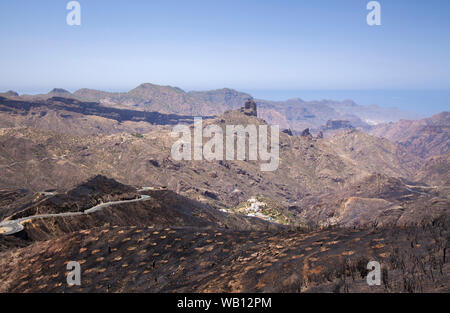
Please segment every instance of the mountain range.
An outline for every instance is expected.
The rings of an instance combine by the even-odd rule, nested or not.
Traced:
[[[145,83],[127,92],[108,92],[83,88],[72,93],[61,88],[55,88],[46,94],[32,95],[19,95],[13,91],[1,94],[5,97],[22,98],[26,100],[43,100],[55,97],[60,97],[76,99],[85,102],[96,102],[104,106],[123,108],[131,108],[138,110],[152,111],[169,114],[176,114],[196,116],[204,116],[219,115],[228,110],[238,109],[246,99],[251,98],[251,95],[228,88],[206,91],[192,91],[186,92],[177,87],[163,86]],[[355,127],[366,128],[372,125],[396,121],[402,118],[410,118],[411,114],[397,109],[380,107],[376,105],[366,106],[361,106],[349,99],[341,102],[332,100],[310,101],[303,101],[300,97],[283,101],[272,101],[256,99],[259,110],[259,116],[271,124],[276,124],[283,128],[301,131],[307,128],[318,129],[329,120],[347,120]]]
[[[445,112],[424,120],[405,120],[375,125],[373,121],[387,121],[394,116],[380,108],[359,106],[351,102],[289,100],[285,102],[256,101],[258,115],[240,108],[251,96],[228,89],[205,92],[185,92],[181,89],[144,84],[127,93],[112,93],[83,89],[73,93],[54,88],[49,94],[29,96],[11,92],[0,94],[0,218],[0,292],[121,292],[125,291],[184,292],[335,292],[362,291],[391,292],[450,291],[450,265],[448,258],[450,216],[449,113]],[[292,131],[280,132],[280,162],[276,172],[262,172],[258,161],[245,160],[177,161],[171,157],[171,148],[177,139],[171,136],[172,128],[179,123],[191,126],[196,115],[204,116],[203,127],[213,124],[223,129],[228,125],[268,125],[279,120]],[[71,287],[64,284],[65,261],[77,258],[85,270],[83,286]],[[380,260],[388,274],[381,285],[372,290],[365,282],[367,261]]]

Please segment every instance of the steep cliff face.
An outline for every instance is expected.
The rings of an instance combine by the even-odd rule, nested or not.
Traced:
[[[251,116],[257,117],[257,106],[256,102],[252,99],[249,99],[245,102],[244,107],[243,107],[239,110],[246,115]]]

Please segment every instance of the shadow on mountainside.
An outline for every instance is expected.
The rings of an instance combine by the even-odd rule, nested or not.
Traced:
[[[155,112],[140,111],[107,107],[101,105],[93,102],[81,102],[77,100],[59,97],[53,97],[44,101],[18,101],[0,97],[0,112],[5,112],[11,114],[26,114],[33,109],[46,109],[56,111],[64,111],[77,113],[85,115],[92,115],[114,120],[120,123],[128,121],[139,122],[147,122],[154,125],[175,125],[181,123],[189,124],[193,122],[193,116],[170,114],[166,114]],[[45,112],[40,113],[45,115]]]

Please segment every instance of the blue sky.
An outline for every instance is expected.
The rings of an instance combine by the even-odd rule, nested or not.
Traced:
[[[40,92],[59,86],[72,91],[84,87],[112,90],[128,90],[143,82],[177,86],[187,90],[229,87],[241,90],[363,90],[397,89],[406,90],[450,89],[450,0],[380,0],[382,12],[382,25],[370,27],[366,24],[366,0],[179,0],[112,1],[94,0],[81,0],[82,14],[82,25],[70,27],[66,23],[66,0],[13,1],[0,1],[0,90],[12,89],[21,92]]]

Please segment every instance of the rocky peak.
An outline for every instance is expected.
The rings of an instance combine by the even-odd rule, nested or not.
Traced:
[[[311,129],[307,128],[306,129],[302,131],[301,136],[304,137],[312,138],[312,133],[311,135],[310,130]]]
[[[64,89],[60,88],[55,88],[48,93],[50,94],[70,94],[70,92]]]
[[[88,195],[114,195],[127,194],[133,198],[136,194],[136,189],[130,186],[122,184],[113,179],[101,175],[96,176],[92,177],[87,181],[79,185],[66,193],[70,196],[77,197]]]
[[[5,98],[12,98],[19,97],[19,94],[17,92],[10,90],[10,91],[2,93],[0,93],[0,97]]]
[[[7,96],[16,97],[19,97],[19,94],[17,92],[10,90],[4,94]]]
[[[290,136],[293,136],[293,133],[291,129],[285,129],[281,132],[284,133]]]
[[[245,106],[240,109],[241,112],[249,116],[257,116],[257,105],[255,101],[251,98],[249,98],[245,103],[244,105]]]

